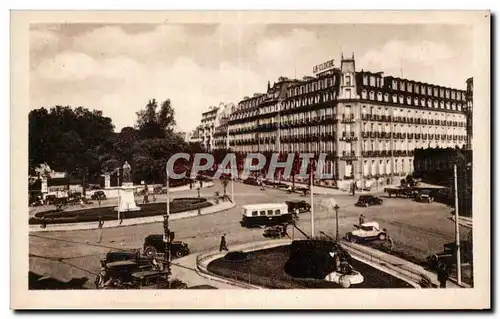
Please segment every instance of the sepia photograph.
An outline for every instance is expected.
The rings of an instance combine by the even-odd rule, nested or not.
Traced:
[[[392,12],[136,12],[20,12],[11,12],[12,98],[11,161],[20,165],[12,168],[11,242],[12,266],[11,281],[12,307],[17,309],[78,307],[126,309],[131,308],[172,309],[177,308],[340,309],[364,309],[489,309],[490,305],[490,36],[490,13],[486,11]]]

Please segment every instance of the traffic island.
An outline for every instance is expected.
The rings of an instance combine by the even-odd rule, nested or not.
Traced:
[[[326,288],[342,288],[341,284],[323,279],[319,279],[322,275],[317,276],[311,275],[312,278],[299,278],[291,276],[287,271],[287,263],[290,259],[291,253],[290,245],[283,245],[251,251],[245,250],[245,254],[240,253],[232,255],[236,258],[227,258],[220,256],[207,264],[206,270],[218,277],[226,278],[231,281],[249,285],[272,289],[303,289]],[[413,288],[413,286],[402,280],[353,258],[351,262],[352,267],[362,274],[364,278],[363,282],[351,286],[351,288]]]
[[[47,211],[38,213],[29,220],[30,228],[31,232],[61,231],[82,230],[87,230],[101,228],[107,228],[120,227],[151,223],[162,222],[166,209],[166,203],[153,203],[151,204],[138,204],[141,210],[122,213],[122,218],[118,220],[118,214],[113,207],[106,207],[67,211]],[[178,198],[170,202],[170,220],[181,219],[222,212],[235,207],[235,204],[228,201],[220,202],[216,204],[208,201],[204,198]]]

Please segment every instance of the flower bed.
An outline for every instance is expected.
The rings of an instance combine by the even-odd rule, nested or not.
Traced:
[[[42,218],[45,217],[45,224],[62,224],[84,222],[97,222],[100,218],[104,221],[117,219],[117,211],[115,211],[115,207],[102,207],[98,208],[86,209],[70,211],[60,211],[54,210],[37,213],[35,216],[29,219],[29,225],[38,225],[42,224]],[[205,208],[214,205],[203,198],[182,198],[184,199],[175,200],[170,203],[170,213],[172,214]],[[152,203],[150,204],[139,204],[140,210],[126,212],[122,214],[124,219],[134,218],[155,216],[164,214],[166,210],[166,203]]]
[[[303,279],[295,278],[287,274],[284,270],[286,264],[289,259],[291,252],[290,245],[277,247],[249,252],[246,260],[238,262],[227,260],[223,257],[210,262],[207,267],[207,270],[217,275],[258,286],[274,289],[321,288],[341,288],[341,286],[335,283],[320,279]],[[378,270],[355,259],[352,259],[352,266],[363,275],[365,279],[363,283],[351,286],[350,289],[357,288],[413,288],[409,284],[388,274]]]

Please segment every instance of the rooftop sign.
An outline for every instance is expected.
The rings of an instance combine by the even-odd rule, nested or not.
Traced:
[[[334,68],[334,59],[327,61],[321,64],[317,65],[313,67],[313,73],[317,73],[328,70]]]

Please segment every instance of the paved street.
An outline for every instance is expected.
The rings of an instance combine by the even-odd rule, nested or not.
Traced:
[[[30,234],[30,270],[38,274],[49,276],[62,281],[68,281],[73,278],[86,277],[90,279],[84,287],[92,287],[93,279],[99,268],[99,258],[103,256],[109,248],[141,248],[144,237],[149,234],[163,232],[162,223],[108,229],[103,229],[102,241],[98,244],[99,230]],[[354,203],[357,198],[344,193],[335,197],[340,207],[339,214],[339,227],[341,237],[358,221],[359,213],[364,213],[366,221],[375,220],[380,222],[381,227],[386,228],[394,239],[395,245],[402,246],[423,258],[428,255],[442,250],[442,245],[454,239],[454,224],[449,218],[451,209],[439,203],[418,203],[408,199],[384,198],[384,205],[367,208],[354,207]],[[220,236],[226,232],[229,249],[235,244],[264,240],[261,229],[245,229],[240,226],[241,208],[237,206],[227,211],[210,215],[171,221],[171,230],[175,232],[177,240],[182,240],[188,243],[193,253],[218,248]],[[301,197],[297,194],[290,195],[285,192],[275,189],[260,190],[258,187],[235,183],[235,200],[238,205],[254,203],[277,202],[289,199],[304,199],[309,201],[310,197]],[[323,231],[331,235],[335,235],[335,214],[316,207],[316,234]],[[310,232],[310,213],[300,214],[298,226],[306,232]],[[217,187],[222,193],[222,187],[219,183],[213,188],[202,189],[201,196],[212,196]],[[196,191],[188,191],[175,194],[176,197],[197,196]],[[319,203],[326,195],[317,195],[314,203]],[[467,233],[464,228],[464,238]],[[300,235],[295,231],[294,236]]]

